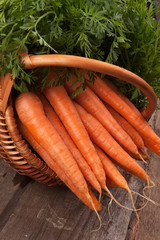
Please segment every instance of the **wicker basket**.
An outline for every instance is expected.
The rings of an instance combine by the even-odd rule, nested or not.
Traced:
[[[13,81],[11,80],[11,76],[8,72],[5,76],[1,76],[0,81],[0,154],[3,159],[13,168],[21,174],[28,176],[33,179],[42,183],[46,183],[50,186],[53,186],[57,184],[63,184],[60,180],[52,170],[34,153],[29,145],[25,141],[22,137],[17,127],[14,115],[14,107],[12,103],[12,89]],[[117,66],[96,60],[82,57],[65,55],[28,55],[24,53],[22,55],[22,62],[24,63],[25,69],[30,69],[38,67],[47,66],[58,66],[78,68],[82,68],[116,77],[122,80],[130,83],[137,87],[145,94],[148,99],[149,103],[147,108],[142,111],[142,115],[148,120],[156,108],[157,100],[156,96],[152,88],[142,79],[136,75]],[[13,75],[12,79],[14,79]]]

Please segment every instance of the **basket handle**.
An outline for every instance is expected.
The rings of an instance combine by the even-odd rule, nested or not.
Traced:
[[[25,54],[22,56],[22,60],[26,69],[32,69],[37,67],[50,66],[58,66],[65,67],[80,68],[97,72],[109,75],[115,77],[132,84],[133,85],[141,90],[145,95],[148,99],[149,103],[147,107],[141,112],[143,116],[146,120],[149,120],[152,114],[155,110],[157,103],[157,98],[155,93],[151,86],[145,81],[137,75],[125,69],[118,66],[101,61],[93,59],[78,56],[68,55],[60,55],[56,54],[44,55],[29,55]]]
[[[80,68],[97,72],[109,75],[118,78],[131,84],[140,89],[145,95],[148,99],[149,103],[147,107],[142,112],[143,117],[147,120],[150,119],[151,115],[155,110],[157,103],[157,98],[155,93],[151,86],[145,81],[141,78],[135,74],[125,69],[118,66],[101,61],[93,59],[78,56],[68,55],[49,54],[45,55],[29,55],[25,53],[21,54],[22,59],[22,63],[24,63],[24,69],[32,69],[37,67],[52,66],[70,67],[75,68]],[[0,98],[1,102],[0,109],[4,112],[10,92],[12,87],[13,81],[11,81],[11,74],[6,74],[0,82]],[[5,78],[5,84],[2,82]]]

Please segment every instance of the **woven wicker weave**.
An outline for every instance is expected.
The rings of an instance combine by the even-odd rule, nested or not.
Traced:
[[[34,153],[31,148],[22,137],[17,127],[14,112],[14,107],[12,104],[12,98],[11,93],[13,82],[11,78],[11,74],[7,73],[5,76],[1,76],[0,81],[0,154],[3,159],[13,168],[18,172],[23,175],[29,176],[31,178],[42,183],[46,183],[50,186],[53,186],[57,184],[63,184],[60,180],[52,170]],[[91,59],[87,59],[82,57],[59,55],[53,55],[31,56],[26,54],[22,54],[22,60],[26,69],[29,69],[42,66],[59,66],[81,68],[85,68],[85,69],[99,72],[110,75],[131,83],[140,89],[147,97],[149,101],[149,105],[143,112],[143,116],[148,120],[154,111],[156,106],[157,100],[156,96],[152,88],[142,79],[128,71],[124,71],[123,75],[120,68],[110,64]],[[13,75],[12,79],[14,79]]]
[[[52,186],[59,183],[61,184],[61,182],[56,175],[41,159],[36,156],[29,147],[27,143],[23,140],[21,135],[17,127],[17,126],[14,115],[13,107],[10,104],[7,108],[4,117],[1,113],[0,120],[0,136],[1,142],[0,153],[2,157],[6,160],[8,164],[21,174],[28,176],[33,179],[42,183],[45,183]]]
[[[8,73],[7,76],[1,78],[0,87],[1,93],[1,97],[0,128],[0,154],[3,159],[13,168],[22,175],[25,175],[39,182],[44,183],[50,186],[61,185],[62,183],[61,181],[54,172],[54,171],[49,168],[42,160],[33,153],[30,147],[22,137],[17,127],[17,126],[14,114],[14,109],[12,105],[12,98],[9,99],[12,86],[12,83],[10,79],[10,75]],[[3,106],[6,105],[6,107]]]

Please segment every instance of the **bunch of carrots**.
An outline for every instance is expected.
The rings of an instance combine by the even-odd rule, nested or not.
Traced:
[[[17,124],[23,136],[26,140],[41,157],[46,163],[73,192],[78,198],[97,213],[101,210],[100,199],[102,192],[106,192],[113,200],[116,200],[108,188],[108,186],[114,187],[114,186],[126,189],[131,196],[131,191],[127,182],[116,166],[117,165],[128,172],[144,180],[148,183],[154,184],[144,169],[140,166],[136,160],[146,160],[148,157],[144,147],[160,155],[160,139],[151,128],[141,114],[135,107],[110,81],[102,80],[100,76],[96,75],[95,84],[90,83],[83,92],[76,96],[73,101],[70,97],[70,93],[76,89],[79,85],[78,80],[76,84],[77,77],[76,72],[71,72],[71,78],[63,85],[49,87],[45,87],[42,92],[33,93],[29,92],[20,94],[15,101],[15,105],[18,116]],[[52,80],[58,78],[58,73],[51,68],[47,78],[48,83]],[[92,188],[99,192],[99,199],[97,199],[93,193]],[[83,74],[82,69],[79,74]],[[86,78],[88,76],[86,71]]]

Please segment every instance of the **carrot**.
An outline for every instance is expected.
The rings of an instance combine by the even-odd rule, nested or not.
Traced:
[[[124,149],[131,157],[137,160],[142,161],[146,163],[146,162],[149,157],[144,148],[142,151],[141,149],[138,149],[139,154],[134,154],[125,149]]]
[[[77,189],[82,193],[92,202],[92,200],[89,194],[87,184],[83,176],[71,154],[61,138],[53,126],[49,121],[45,115],[42,104],[39,98],[33,93],[23,93],[18,96],[15,102],[16,111],[19,117],[22,122],[26,127],[35,140],[45,149],[52,159],[54,159],[61,169],[65,172],[66,176],[70,179]]]
[[[105,173],[101,162],[92,143],[84,126],[75,107],[63,86],[58,86],[56,87],[46,88],[44,89],[44,93],[46,97],[47,98],[62,122],[72,139],[91,168],[102,188],[105,188]],[[56,77],[56,74],[52,72],[51,71],[48,77],[48,80],[54,77]]]
[[[91,89],[99,96],[102,100],[110,105],[125,118],[129,121],[141,135],[144,141],[146,141],[149,146],[156,151],[157,154],[160,155],[160,139],[152,129],[147,122],[143,117],[136,114],[126,102],[122,100],[122,98],[117,95],[98,75],[97,77],[94,84],[89,84]]]
[[[144,147],[144,142],[141,136],[140,135],[132,125],[117,112],[108,104],[106,103],[105,105],[109,111],[112,115],[117,121],[121,126],[127,133],[131,138],[136,145],[139,149],[144,149],[145,145]]]
[[[90,184],[100,193],[101,193],[101,187],[95,176],[90,167],[85,160],[67,132],[57,115],[54,110],[45,97],[41,94],[39,94],[39,97],[43,105],[44,110],[47,117],[52,124],[55,128],[72,154],[78,165],[83,175]]]
[[[137,212],[137,209],[135,208],[134,199],[133,201],[132,191],[130,189],[126,180],[118,170],[116,167],[106,154],[96,145],[95,146],[96,150],[100,159],[101,160],[104,167],[104,169],[106,173],[106,185],[112,187],[118,187],[123,188],[128,191],[133,206],[133,210],[137,213],[136,214],[138,218]],[[118,202],[116,201],[118,205],[122,206],[123,208],[130,209],[128,208],[123,206]]]
[[[119,91],[117,87],[110,81],[107,79],[104,80],[107,85],[108,86],[125,102],[129,105],[132,110],[134,110],[134,111],[139,117],[143,119],[143,117],[139,110],[135,107],[135,106],[123,93]]]
[[[116,86],[117,85],[115,85],[110,81],[107,79],[104,80],[107,85],[107,87],[108,85],[111,90],[112,88],[112,92],[113,91],[127,104],[137,115],[139,117],[144,121],[145,120],[141,113],[131,101],[121,92],[120,92]]]
[[[120,172],[118,170],[116,167],[106,154],[95,144],[95,148],[102,163],[107,177],[112,181],[114,182],[116,186],[126,189],[128,192],[129,188],[127,182]]]
[[[145,171],[134,159],[130,157],[127,153],[113,138],[109,133],[103,126],[99,121],[86,111],[86,110],[76,103],[75,104],[76,108],[92,140],[102,149],[115,161],[117,165],[134,175],[144,180],[152,182],[149,177]]]
[[[81,152],[84,157],[88,162],[95,175],[101,186],[106,192],[108,192],[112,200],[114,200],[119,206],[123,207],[114,197],[106,185],[106,181],[105,172],[102,164],[90,139],[86,130],[73,103],[69,97],[64,87],[63,86],[59,86],[57,87],[45,88],[44,93],[47,98],[51,104],[54,108],[57,114],[60,118],[67,130]],[[49,77],[53,78],[52,71]]]
[[[105,79],[105,81],[110,88],[127,104],[134,112],[141,120],[146,122],[144,118],[141,113],[135,106],[124,94],[120,92],[114,84],[108,80]],[[158,155],[160,156],[160,147],[159,143],[157,144],[155,143],[154,145],[152,139],[144,137],[143,134],[141,134],[144,142],[144,144],[150,151],[154,152]]]
[[[51,169],[54,169],[54,171],[59,177],[81,201],[94,211],[92,204],[88,199],[88,198],[75,187],[71,181],[66,175],[64,172],[55,161],[55,160],[51,158],[49,154],[43,149],[33,137],[19,119],[18,118],[17,123],[18,127],[21,133],[24,138],[33,148],[39,155],[47,164]],[[97,211],[100,211],[101,209],[100,203],[97,200],[93,193],[89,189],[89,193],[92,199]]]
[[[108,110],[106,108],[100,99],[96,96],[92,90],[87,87],[86,87],[84,91],[80,94],[76,96],[75,100],[103,124],[104,127],[109,131],[111,135],[121,143],[125,148],[134,153],[137,153],[138,151],[136,146],[132,140],[129,136],[112,116]],[[76,81],[77,77],[75,74],[72,74],[70,80],[66,82],[65,86],[68,92],[72,92],[74,90],[78,87],[78,84],[73,86],[71,85]]]
[[[106,185],[109,187],[119,187],[115,182],[108,177],[106,175]]]

